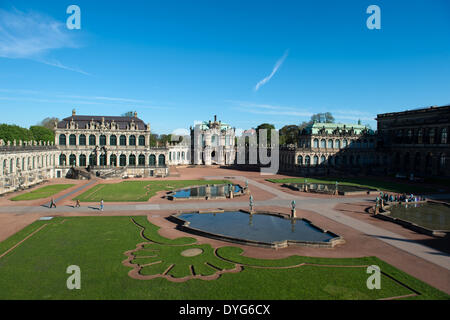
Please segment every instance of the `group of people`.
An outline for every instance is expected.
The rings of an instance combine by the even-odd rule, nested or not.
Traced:
[[[56,208],[56,203],[52,197],[51,199],[50,206],[48,207],[52,208]],[[100,202],[100,206],[99,210],[102,211],[104,210],[104,203],[103,198]],[[80,206],[80,202],[77,198],[74,208],[78,208],[82,207]]]
[[[380,192],[379,196],[377,196],[375,204],[375,210],[377,213],[377,209],[381,208],[388,202],[404,202],[408,203],[413,202],[425,201],[424,197],[419,195],[409,194],[409,195],[405,193],[401,194],[391,194]]]

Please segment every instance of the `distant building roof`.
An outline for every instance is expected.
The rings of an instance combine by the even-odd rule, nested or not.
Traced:
[[[73,112],[72,116],[65,118],[58,122],[57,128],[62,129],[66,128],[72,121],[77,124],[79,129],[85,129],[89,123],[94,122],[100,124],[104,122],[109,125],[112,122],[116,123],[116,124],[120,130],[124,130],[128,129],[131,123],[134,122],[138,130],[146,130],[147,126],[144,121],[138,118],[136,112],[134,116],[104,116],[82,115],[77,115]]]
[[[446,105],[442,106],[434,106],[422,108],[419,108],[408,110],[397,112],[392,112],[388,113],[380,114],[377,115],[377,119],[384,118],[395,117],[403,115],[413,115],[427,113],[441,112],[445,112],[450,111],[450,105]]]
[[[201,130],[207,130],[220,127],[220,130],[227,130],[231,129],[231,126],[228,124],[220,122],[222,121],[217,121],[217,116],[214,116],[214,121],[204,121],[200,124],[197,124],[196,127],[197,127]]]
[[[327,134],[332,134],[336,129],[343,130],[349,130],[353,129],[355,134],[361,134],[363,130],[368,130],[368,133],[373,134],[374,132],[366,126],[365,125],[353,124],[331,123],[321,123],[317,122],[312,124],[311,124],[304,128],[307,134],[319,134],[320,130],[324,129]]]

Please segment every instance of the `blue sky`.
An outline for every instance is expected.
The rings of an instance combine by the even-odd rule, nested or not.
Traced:
[[[358,119],[376,128],[375,114],[450,103],[450,3],[446,0],[410,1],[297,1],[226,0],[202,1],[50,1],[0,0],[0,122],[30,126],[48,116],[67,117],[75,107],[78,114],[119,115],[129,110],[136,110],[143,120],[150,123],[155,133],[169,133],[178,128],[187,128],[196,121],[213,119],[213,115],[237,128],[248,129],[264,122],[273,123],[278,129],[287,124],[298,124],[318,112],[332,112],[338,122],[355,123]],[[67,6],[77,4],[81,10],[81,30],[66,29]],[[366,8],[373,3],[381,8],[381,30],[368,30]]]

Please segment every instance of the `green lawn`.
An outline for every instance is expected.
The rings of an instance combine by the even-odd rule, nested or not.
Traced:
[[[57,217],[50,221],[37,221],[0,244],[0,255],[19,241],[43,225],[47,225],[6,255],[0,258],[0,299],[217,299],[375,299],[411,294],[410,287],[421,294],[408,299],[450,299],[447,295],[395,268],[375,257],[368,257],[347,259],[315,258],[295,256],[277,260],[256,259],[244,257],[240,248],[224,247],[217,250],[217,256],[209,245],[196,243],[195,239],[188,237],[170,240],[160,236],[157,227],[149,223],[145,216],[131,217]],[[220,269],[227,271],[243,263],[244,269],[237,273],[225,273],[216,280],[193,279],[178,283],[159,277],[149,280],[136,280],[127,275],[132,268],[121,264],[127,258],[124,252],[135,249],[138,243],[149,242],[134,253],[133,263],[144,265],[141,274],[158,275],[172,265],[168,274],[174,277],[184,277],[190,274],[190,265],[194,268],[196,274],[208,276]],[[381,271],[391,276],[381,275],[381,290],[369,290],[366,286],[367,275],[364,265],[380,265]],[[81,290],[68,290],[66,286],[67,277],[66,268],[72,264],[81,268]],[[203,254],[193,257],[182,257],[180,252],[190,248],[199,248],[203,250]],[[156,265],[144,266],[157,260],[162,262]],[[143,227],[145,239],[139,235]],[[275,269],[269,267],[291,267],[282,269]],[[301,263],[318,264],[296,266]],[[408,286],[401,285],[398,281]]]
[[[14,201],[31,200],[41,199],[49,197],[74,186],[74,184],[57,184],[53,185],[50,185],[42,187],[27,193],[22,194],[18,196],[11,198],[10,200]]]
[[[134,202],[147,201],[158,192],[164,190],[170,191],[171,190],[196,185],[232,183],[230,181],[224,180],[166,180],[164,181],[125,181],[113,184],[99,184],[75,198],[83,202],[98,202],[103,199],[106,202]]]
[[[389,192],[402,193],[436,193],[438,188],[429,187],[419,183],[407,183],[397,182],[373,178],[355,178],[333,177],[308,178],[300,177],[295,177],[297,178],[273,179],[268,179],[266,180],[275,183],[304,183],[305,179],[307,179],[308,183],[317,183],[334,184],[337,180],[340,185],[347,185],[372,188]]]

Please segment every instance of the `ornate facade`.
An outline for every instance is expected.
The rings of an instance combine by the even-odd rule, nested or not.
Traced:
[[[313,123],[302,130],[299,135],[298,145],[281,146],[280,151],[280,170],[286,172],[295,172],[301,174],[325,174],[330,172],[330,170],[339,170],[359,172],[368,167],[381,166],[385,160],[375,152],[376,142],[376,137],[374,132],[363,125],[349,124],[319,123]]]
[[[120,176],[166,176],[168,172],[167,159],[169,151],[167,147],[157,148],[150,147],[150,125],[143,122],[135,113],[133,117],[91,116],[78,116],[74,109],[72,115],[55,124],[55,143],[59,150],[57,165],[57,175],[65,176],[71,168],[92,168],[101,175]]]
[[[450,106],[445,106],[439,107],[435,107],[424,108],[399,112],[380,114],[376,117],[378,129],[378,148],[390,157],[390,162],[389,171],[393,173],[399,173],[410,177],[411,175],[420,177],[433,175],[450,177],[450,140],[448,136],[450,131]]]
[[[193,129],[191,126],[191,155],[192,163],[198,165],[202,164],[207,165],[217,164],[222,165],[230,165],[234,163],[236,155],[235,144],[235,129],[229,125],[220,121],[216,121],[218,117],[214,116],[214,121],[204,122],[197,124]]]
[[[52,142],[21,141],[5,142],[0,139],[0,194],[25,188],[55,177],[55,166],[57,159],[58,151]]]

